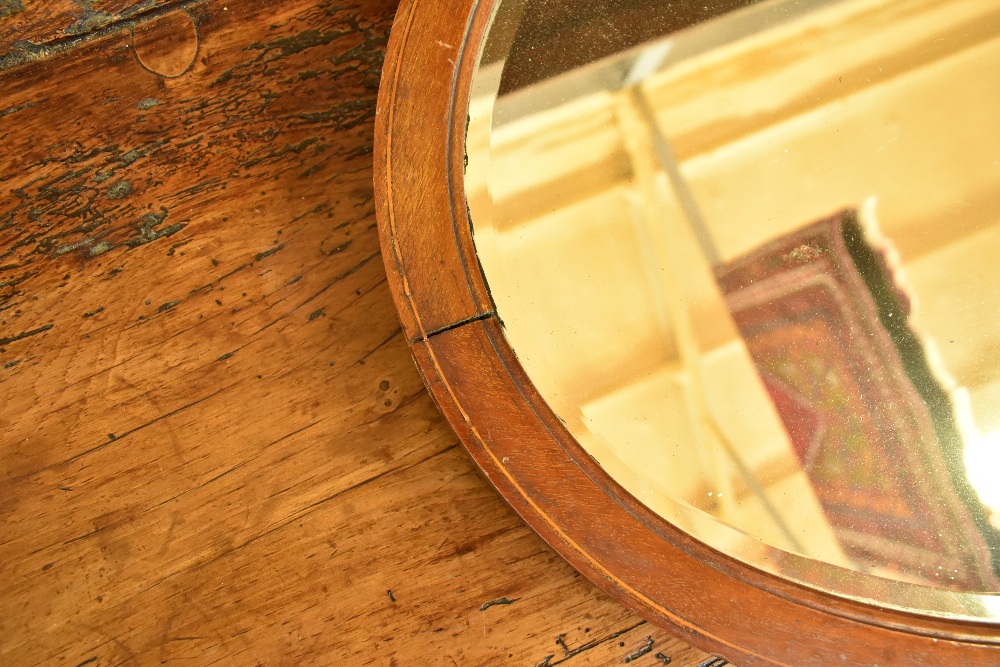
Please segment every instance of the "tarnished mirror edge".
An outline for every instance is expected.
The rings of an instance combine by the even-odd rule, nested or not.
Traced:
[[[465,116],[451,111],[467,108],[472,74],[495,2],[416,0],[401,5],[387,52],[376,121],[375,186],[380,236],[391,287],[412,351],[431,393],[482,470],[515,509],[558,552],[601,587],[651,620],[674,630],[698,646],[719,652],[740,664],[937,664],[951,660],[987,665],[1000,660],[1000,638],[995,625],[938,619],[887,609],[822,593],[769,575],[712,550],[656,516],[617,486],[568,434],[528,380],[503,336],[475,256],[463,191]],[[532,460],[523,470],[509,463],[526,441],[532,444]],[[573,485],[544,494],[552,479],[573,479]],[[569,525],[578,514],[585,524]]]

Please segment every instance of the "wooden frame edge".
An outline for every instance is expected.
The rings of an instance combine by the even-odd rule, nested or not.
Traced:
[[[489,17],[476,10],[478,1],[445,3],[435,0],[405,0],[398,9],[394,28],[390,37],[376,109],[374,153],[374,183],[379,234],[389,282],[408,341],[422,339],[457,323],[494,312],[484,279],[469,267],[477,267],[466,210],[461,186],[465,142],[452,140],[464,136],[465,122],[453,109],[468,107],[468,85],[477,59],[466,54],[467,45],[480,43]],[[412,261],[419,257],[435,257],[435,262]],[[395,196],[402,182],[403,197]],[[418,78],[424,82],[418,86],[413,85]],[[433,77],[420,77],[432,71]]]

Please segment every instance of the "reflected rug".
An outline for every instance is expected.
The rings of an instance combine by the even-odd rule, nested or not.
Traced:
[[[844,211],[780,238],[716,269],[716,278],[761,379],[775,405],[795,451],[844,550],[861,569],[960,591],[994,591],[999,588],[992,555],[998,542],[966,477],[961,458],[961,442],[949,397],[931,373],[920,341],[908,326],[909,301],[892,276],[884,256],[867,243],[854,211]]]

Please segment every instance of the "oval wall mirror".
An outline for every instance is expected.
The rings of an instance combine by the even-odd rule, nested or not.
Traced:
[[[584,574],[643,615],[739,665],[883,665],[997,664],[1000,660],[1000,303],[993,293],[1000,277],[1000,6],[985,0],[719,0],[692,2],[509,0],[450,3],[414,0],[400,8],[387,56],[377,118],[376,192],[384,253],[404,329],[432,395],[488,478],[537,532]]]

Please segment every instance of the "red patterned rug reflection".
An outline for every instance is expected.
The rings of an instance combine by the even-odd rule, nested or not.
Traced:
[[[846,554],[859,565],[880,568],[946,588],[974,591],[997,591],[998,583],[986,537],[992,537],[961,465],[961,444],[949,399],[928,369],[922,346],[906,324],[909,302],[896,286],[882,256],[867,244],[853,212],[848,210],[794,232],[716,270],[716,276],[735,321],[826,514]]]

